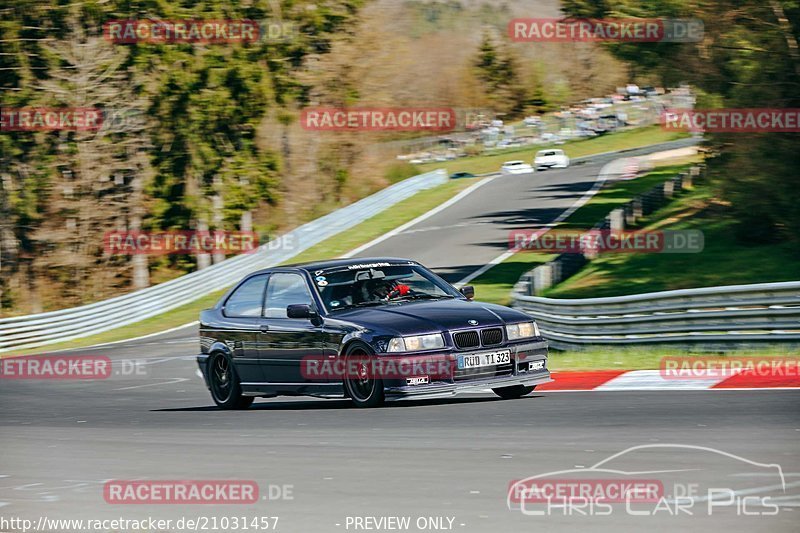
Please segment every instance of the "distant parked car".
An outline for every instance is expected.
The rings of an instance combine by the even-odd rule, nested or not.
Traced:
[[[540,140],[544,143],[548,143],[555,142],[559,141],[560,139],[557,135],[549,132],[544,132],[541,136]]]
[[[452,179],[467,178],[471,178],[476,176],[472,173],[461,171],[460,172],[456,172],[452,174],[451,174],[450,178]]]
[[[539,126],[542,122],[541,118],[537,116],[529,116],[524,118],[523,123],[527,126]]]
[[[523,161],[509,161],[504,163],[501,167],[501,173],[505,175],[524,174],[533,172],[533,167]]]
[[[538,170],[548,168],[567,168],[570,162],[563,150],[557,149],[551,149],[549,150],[542,150],[537,153],[534,159],[534,167]]]

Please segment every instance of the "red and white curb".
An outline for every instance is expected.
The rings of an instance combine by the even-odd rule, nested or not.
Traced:
[[[598,371],[575,371],[551,372],[554,381],[537,386],[535,391],[630,391],[637,390],[648,391],[730,389],[789,389],[800,388],[800,376],[792,375],[760,375],[750,372],[729,373],[725,375],[716,375],[712,373],[706,376],[687,378],[678,378],[667,376],[660,370],[637,370],[633,371],[617,370],[602,370]]]

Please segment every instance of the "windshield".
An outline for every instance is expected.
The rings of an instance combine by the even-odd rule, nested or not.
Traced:
[[[357,307],[375,306],[395,302],[421,300],[448,299],[460,297],[460,293],[432,273],[417,265],[383,263],[375,265],[340,267],[314,272],[314,281],[326,308],[331,311]]]

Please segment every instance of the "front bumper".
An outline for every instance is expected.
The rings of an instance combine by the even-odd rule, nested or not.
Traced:
[[[436,382],[432,384],[421,386],[385,389],[386,400],[393,400],[450,397],[460,393],[475,392],[484,392],[489,389],[508,387],[517,385],[534,386],[553,381],[548,370],[543,370],[535,375],[531,375],[524,378],[511,376],[450,384]]]
[[[414,385],[404,384],[398,380],[385,381],[384,391],[387,400],[397,400],[407,398],[434,397],[447,397],[466,392],[482,392],[488,389],[507,387],[519,385],[526,386],[533,386],[553,381],[546,366],[548,350],[547,341],[538,341],[506,346],[497,349],[511,349],[511,365],[504,375],[481,376],[473,378],[465,377],[458,377],[434,380],[429,383]],[[542,361],[541,369],[530,371],[523,370],[529,363]]]

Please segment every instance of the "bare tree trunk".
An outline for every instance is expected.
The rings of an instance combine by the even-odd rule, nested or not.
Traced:
[[[778,23],[786,41],[790,57],[794,66],[795,72],[800,77],[800,53],[797,39],[794,37],[791,25],[779,0],[770,0],[770,5],[774,14],[778,20]]]
[[[196,253],[197,266],[197,270],[201,270],[211,265],[211,256],[207,253]],[[202,217],[197,223],[197,232],[208,232],[209,228],[207,221]]]
[[[28,290],[27,295],[30,314],[42,313],[43,309],[41,298],[38,286],[34,263],[32,260],[27,261],[27,270],[26,268]]]
[[[253,227],[252,224],[252,211],[249,210],[242,212],[240,219],[240,230],[244,232],[251,232]]]
[[[142,227],[142,214],[143,208],[142,204],[143,186],[144,179],[141,174],[142,170],[137,169],[131,183],[132,187],[130,229],[133,231],[139,231]],[[148,256],[144,254],[134,254],[131,259],[132,273],[132,286],[134,290],[145,288],[150,285],[149,273]]]
[[[135,290],[145,288],[150,285],[149,274],[148,256],[144,254],[134,254],[131,259],[132,273],[132,286]],[[139,231],[141,228],[141,218],[138,214],[135,214],[131,217],[130,226],[131,231]]]
[[[214,188],[215,192],[212,198],[212,223],[215,231],[224,231],[223,205],[222,187],[222,181],[218,176],[214,178]],[[213,262],[215,265],[225,259],[225,252],[215,251],[212,256]]]

